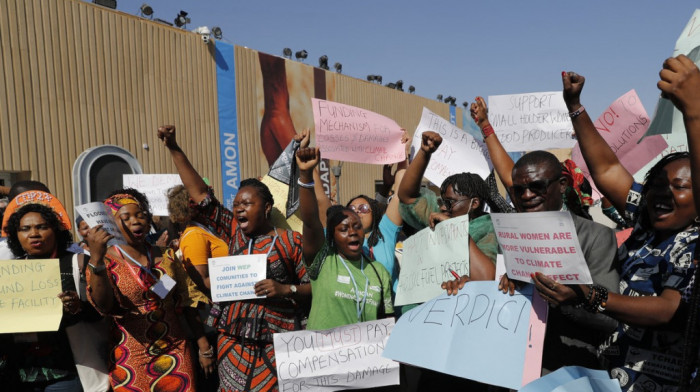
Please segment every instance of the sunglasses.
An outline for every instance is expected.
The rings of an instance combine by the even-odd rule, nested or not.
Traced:
[[[369,205],[365,203],[366,204],[353,205],[349,205],[349,209],[358,214],[366,214],[372,211]]]
[[[514,184],[509,188],[512,194],[518,197],[522,196],[528,188],[532,192],[538,195],[542,195],[546,193],[549,186],[554,183],[558,182],[562,178],[560,177],[551,179],[541,180],[532,181],[526,184],[521,185],[519,184]]]
[[[455,206],[464,201],[469,200],[471,198],[455,199],[457,200],[453,199],[443,198],[442,199],[438,199],[438,204],[442,205],[443,206],[449,211],[451,211]]]

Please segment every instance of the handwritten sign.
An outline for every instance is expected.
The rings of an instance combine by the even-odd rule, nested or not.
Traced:
[[[641,169],[647,163],[660,154],[668,146],[661,134],[645,138],[640,143],[639,141],[644,135],[650,124],[650,120],[635,90],[631,90],[612,103],[594,123],[595,127],[618,158],[622,164],[630,173],[634,173]],[[596,200],[601,196],[595,187],[581,152],[578,142],[572,150],[572,159],[591,182],[594,191],[593,196]]]
[[[405,160],[405,149],[401,141],[404,133],[399,125],[392,119],[364,109],[329,101],[312,98],[312,104],[315,124],[316,142],[324,158],[352,162],[375,164],[390,164]]]
[[[685,128],[681,112],[676,108],[671,101],[665,98],[659,98],[653,119],[647,131],[647,136],[672,133],[675,134],[685,134]],[[700,10],[696,9],[677,40],[675,46],[672,57],[675,57],[683,54],[689,57],[696,65],[700,65]]]
[[[399,364],[382,356],[386,342],[394,326],[393,318],[378,320],[348,325],[327,330],[313,331],[299,331],[273,334],[278,381],[281,391],[330,391],[365,388],[399,384]]]
[[[561,91],[556,92],[544,92],[509,95],[489,96],[489,120],[505,150],[509,152],[535,150],[541,150],[573,147],[576,141],[573,137],[573,127]]]
[[[547,311],[547,304],[537,295],[533,295],[533,285],[527,285],[513,296],[504,294],[497,289],[497,283],[492,281],[468,282],[456,296],[441,295],[407,312],[398,320],[385,349],[384,356],[397,361],[461,377],[517,390],[522,386],[539,377],[541,370],[541,362]]]
[[[62,317],[62,303],[57,296],[62,290],[59,265],[58,259],[41,260],[37,259],[28,259],[26,260],[0,260],[0,333],[11,333],[57,331]]]
[[[288,230],[300,232],[302,231],[303,224],[300,218],[300,211],[298,210],[290,217],[286,219],[286,203],[288,195],[289,186],[267,175],[260,180],[266,185],[267,185],[274,199],[274,204],[271,215],[271,219],[274,226]]]
[[[432,154],[430,162],[425,172],[425,177],[435,184],[440,184],[451,175],[463,172],[471,172],[485,178],[490,174],[489,161],[485,156],[487,150],[482,141],[477,141],[468,132],[461,129],[424,107],[419,125],[417,127],[412,140],[411,155],[415,156],[421,145],[423,131],[433,131],[442,135],[443,141],[439,148]]]
[[[443,221],[435,226],[435,231],[428,227],[408,238],[403,243],[403,256],[395,301],[396,306],[424,302],[438,295],[443,291],[440,286],[442,282],[454,279],[449,269],[453,270],[461,276],[469,274],[469,217],[466,215]]]
[[[128,187],[136,189],[144,194],[147,198],[151,207],[153,215],[160,216],[170,216],[167,208],[168,200],[167,193],[170,188],[182,184],[179,174],[123,174],[123,181],[124,187]]]
[[[563,211],[550,211],[546,212],[518,213],[507,214],[501,213],[491,214],[498,241],[503,251],[508,278],[528,282],[532,282],[530,275],[536,272],[542,273],[554,280],[566,284],[592,284],[592,279],[581,250],[573,221],[569,212]]]
[[[75,208],[78,213],[85,221],[90,228],[98,225],[102,225],[102,228],[114,237],[106,244],[110,246],[123,244],[127,243],[116,223],[110,209],[100,202],[93,202],[84,205],[76,206]]]
[[[211,286],[212,302],[223,302],[259,298],[263,298],[266,296],[256,296],[254,286],[258,281],[266,279],[267,263],[267,258],[266,254],[252,254],[248,255],[230,256],[215,258],[210,258],[208,262]]]

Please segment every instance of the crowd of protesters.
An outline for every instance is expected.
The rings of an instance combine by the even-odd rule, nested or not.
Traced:
[[[511,204],[497,190],[494,173],[486,179],[467,171],[447,177],[436,191],[421,185],[432,156],[443,142],[439,132],[424,132],[411,162],[400,162],[395,173],[385,167],[386,193],[376,198],[358,194],[345,205],[330,201],[318,181],[319,148],[311,146],[308,130],[296,136],[294,187],[298,188],[299,215],[303,224],[301,233],[278,227],[272,217],[275,201],[266,184],[255,178],[243,180],[231,206],[222,205],[177,142],[175,125],[163,125],[157,131],[184,184],[169,191],[171,241],[152,241],[153,218],[147,198],[138,189],[114,189],[104,201],[126,242],[120,245],[107,246],[114,237],[100,225],[90,227],[80,216],[72,223],[63,207],[42,182],[24,181],[0,189],[4,241],[0,241],[0,259],[59,259],[62,313],[60,328],[54,332],[0,334],[0,390],[15,391],[278,391],[273,334],[304,329],[319,330],[401,315],[417,305],[394,306],[399,277],[396,244],[418,231],[461,215],[469,218],[469,274],[441,284],[447,295],[455,295],[471,281],[496,281],[495,265],[499,247],[489,212],[569,211],[593,285],[565,285],[539,273],[532,276],[536,291],[550,306],[543,352],[542,375],[570,365],[607,370],[624,390],[699,391],[700,307],[696,245],[699,233],[700,185],[700,69],[684,55],[664,61],[657,88],[682,112],[690,152],[666,154],[648,171],[642,183],[636,182],[598,132],[581,101],[585,78],[573,72],[562,72],[563,96],[593,184],[603,195],[607,214],[632,230],[627,240],[618,245],[614,230],[590,218],[591,185],[572,161],[561,162],[548,151],[530,151],[514,162],[505,151],[488,119],[488,107],[478,96],[469,111],[480,129],[496,174],[507,191]],[[208,258],[251,254],[265,255],[268,275],[253,286],[258,299],[212,303]],[[452,389],[494,391],[495,387],[417,367],[401,365],[401,384],[374,390],[424,391]],[[513,295],[519,285],[506,274],[496,283],[505,295]],[[664,374],[646,363],[660,358],[669,365]],[[74,224],[80,242],[75,243],[71,231]]]

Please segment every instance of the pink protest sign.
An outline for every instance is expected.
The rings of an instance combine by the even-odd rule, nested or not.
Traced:
[[[364,109],[329,101],[312,98],[312,103],[316,134],[316,142],[324,158],[352,162],[375,164],[390,164],[405,160],[405,146],[401,142],[403,132],[398,124],[391,119],[373,112]]]
[[[616,100],[594,123],[595,127],[616,155],[624,167],[633,174],[662,152],[668,145],[661,135],[650,136],[644,139],[638,144],[639,139],[645,134],[650,124],[650,120],[635,90],[631,90]],[[580,147],[577,143],[572,150],[572,159],[581,169],[589,180],[591,180],[589,172],[581,153]],[[592,182],[594,189],[593,199],[599,199],[600,195]]]

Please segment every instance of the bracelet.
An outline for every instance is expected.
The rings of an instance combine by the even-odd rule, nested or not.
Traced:
[[[106,270],[106,266],[104,263],[100,265],[96,266],[95,266],[91,263],[88,262],[87,265],[94,274],[98,274]]]
[[[600,292],[601,290],[600,300],[596,309],[598,313],[601,313],[605,311],[607,305],[608,295],[608,291],[605,287],[599,286]]]
[[[587,285],[588,289],[588,293],[586,297],[574,307],[578,308],[587,307],[587,306],[590,302],[595,292],[595,290],[592,285]]]
[[[494,134],[495,132],[493,128],[490,124],[488,124],[481,130],[483,138],[484,139],[485,139],[489,136]]]
[[[315,184],[313,180],[309,183],[304,183],[299,179],[298,178],[297,183],[298,185],[304,188],[311,189],[313,189]]]
[[[573,112],[570,112],[569,115],[571,119],[575,119],[576,118],[585,111],[585,107],[584,106],[580,106],[580,108]]]
[[[210,348],[207,350],[203,352],[204,351],[199,350],[199,354],[201,357],[208,358],[213,358],[214,356],[214,347],[210,345]]]

